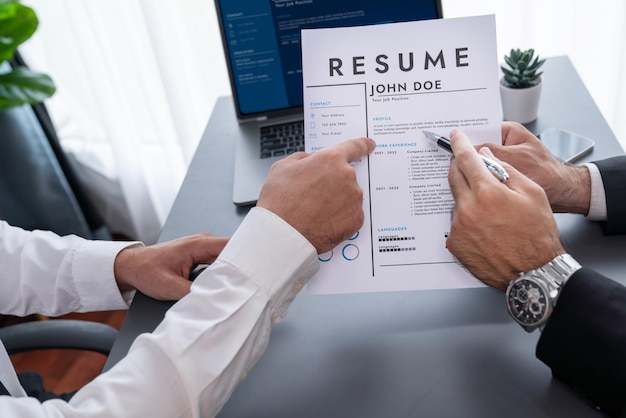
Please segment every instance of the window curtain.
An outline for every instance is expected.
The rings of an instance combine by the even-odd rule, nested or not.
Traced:
[[[210,75],[203,74],[196,58],[199,54],[219,56],[221,44],[194,51],[188,21],[195,19],[191,1],[186,9],[183,2],[168,3],[132,0],[87,1],[77,0],[43,0],[24,2],[34,8],[40,19],[40,25],[33,39],[24,46],[22,53],[31,67],[49,73],[58,85],[57,93],[47,104],[64,147],[74,160],[88,191],[114,233],[151,243],[156,241],[205,125],[219,89],[211,90]],[[221,89],[221,94],[228,94],[228,84]],[[209,26],[199,19],[195,24]]]
[[[151,0],[23,0],[35,9],[40,19],[39,30],[21,51],[31,67],[50,73],[58,85],[57,94],[47,103],[64,147],[76,161],[83,179],[112,231],[149,243],[156,241],[217,97],[231,93],[212,0],[179,0],[169,3]],[[496,14],[499,62],[511,47],[534,48],[543,57],[568,54],[605,117],[622,143],[626,143],[626,85],[622,75],[626,73],[626,3],[621,0],[508,0],[442,0],[445,17]]]

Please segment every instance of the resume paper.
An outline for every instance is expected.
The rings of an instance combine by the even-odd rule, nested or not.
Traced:
[[[321,267],[317,275],[309,281],[308,292],[318,294],[477,287],[483,285],[462,267],[445,247],[454,202],[447,180],[450,156],[422,134],[423,129],[448,137],[452,129],[461,128],[476,145],[487,142],[501,143],[501,113],[495,23],[495,16],[472,17],[337,28],[302,30],[303,87],[306,152],[314,152],[350,138],[369,137],[377,141],[376,151],[354,163],[358,182],[364,193],[363,205],[365,220],[361,229],[352,237],[327,253],[319,255]]]

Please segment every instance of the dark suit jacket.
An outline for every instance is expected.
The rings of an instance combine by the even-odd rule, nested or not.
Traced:
[[[573,275],[562,289],[557,305],[540,338],[537,348],[537,357],[550,367],[554,377],[575,388],[605,413],[613,416],[626,417],[626,287],[588,268],[582,268]],[[607,207],[607,221],[601,223],[605,234],[626,234],[626,155],[601,161],[595,163],[600,170],[605,188]]]
[[[606,197],[607,209],[607,221],[603,223],[603,229],[606,234],[626,234],[626,156],[619,156],[593,163],[599,168],[603,180]]]

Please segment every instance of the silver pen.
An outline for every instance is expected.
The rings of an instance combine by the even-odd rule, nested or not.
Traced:
[[[482,155],[483,154],[478,154],[485,164],[491,173],[497,178],[502,181],[506,181],[509,177],[508,173],[505,170],[499,163],[489,158]],[[451,154],[453,154],[450,141],[449,139],[439,135],[432,132],[423,130],[422,132],[427,138],[436,142],[438,146]]]

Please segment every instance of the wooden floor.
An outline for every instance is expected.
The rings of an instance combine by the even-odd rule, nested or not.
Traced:
[[[12,355],[11,359],[17,371],[34,370],[38,372],[43,376],[45,389],[57,393],[62,393],[76,390],[90,381],[99,374],[106,360],[105,356],[97,353],[75,350],[40,350]],[[127,311],[105,311],[82,314],[70,314],[60,318],[81,319],[106,323],[119,330]]]

